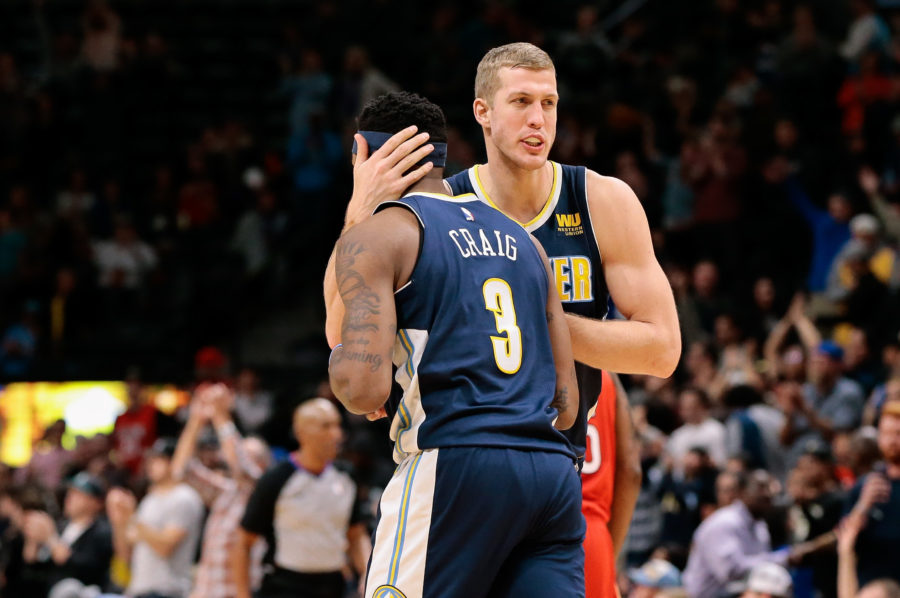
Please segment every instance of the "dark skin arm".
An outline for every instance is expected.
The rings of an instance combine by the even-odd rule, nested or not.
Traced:
[[[616,452],[614,482],[615,493],[613,499],[608,527],[613,541],[614,552],[617,558],[624,545],[640,489],[642,478],[639,443],[636,436],[627,395],[618,377],[612,374],[616,387],[616,420],[615,424]]]
[[[335,273],[338,289],[345,309],[341,329],[342,344],[333,351],[329,367],[330,382],[335,395],[352,414],[367,414],[381,407],[389,396],[392,377],[391,357],[396,333],[396,319],[394,291],[407,282],[417,259],[420,232],[417,218],[406,208],[392,207],[382,211],[344,233],[336,247]]]
[[[549,265],[549,259],[540,243],[533,237],[531,238],[543,260],[549,281],[549,288],[546,313],[556,373],[556,390],[552,405],[560,412],[555,423],[556,428],[562,430],[571,428],[578,415],[579,394],[570,335],[564,312],[558,295],[555,291],[555,285]]]

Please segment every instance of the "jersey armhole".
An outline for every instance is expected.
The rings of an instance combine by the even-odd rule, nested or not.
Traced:
[[[420,231],[416,258],[408,281],[399,288],[394,291],[395,295],[408,288],[414,282],[414,275],[418,267],[420,261],[424,246],[425,224],[417,210],[412,206],[403,201],[391,200],[382,203],[378,205],[373,213],[377,213],[388,207],[399,207],[404,208],[414,214],[419,224]]]

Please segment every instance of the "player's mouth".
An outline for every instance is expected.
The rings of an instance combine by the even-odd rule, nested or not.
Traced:
[[[531,135],[526,137],[520,141],[527,149],[533,152],[539,152],[544,149],[545,142],[542,136],[535,135]]]

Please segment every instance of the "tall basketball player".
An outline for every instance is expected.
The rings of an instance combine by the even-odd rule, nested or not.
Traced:
[[[577,414],[577,384],[568,331],[543,250],[520,226],[473,195],[449,196],[439,176],[425,179],[399,199],[382,204],[374,216],[343,234],[337,246],[336,277],[345,309],[341,329],[342,343],[334,348],[328,369],[335,396],[353,413],[369,413],[386,404],[398,467],[383,493],[364,598],[583,598],[583,528],[574,450],[557,428],[570,428]],[[367,104],[360,117],[360,129],[373,144],[412,122],[427,127],[439,138],[445,134],[441,109],[418,96],[401,92],[383,96]],[[428,158],[443,167],[440,145]],[[398,383],[404,392],[391,394],[392,382]]]
[[[668,377],[674,371],[682,348],[672,290],[654,254],[646,216],[634,192],[623,182],[577,166],[564,165],[547,160],[555,136],[558,97],[554,65],[547,54],[531,44],[517,43],[489,50],[478,66],[473,107],[475,119],[482,127],[488,160],[446,180],[453,193],[471,193],[519,222],[543,244],[551,260],[554,281],[563,303],[573,343],[582,401],[578,419],[567,435],[580,458],[584,457],[588,411],[601,391],[601,370]],[[429,171],[429,165],[413,168],[419,152],[427,152],[427,135],[407,129],[369,156],[362,147],[354,171],[354,193],[347,211],[347,228],[363,221],[379,202],[396,197],[400,190]],[[334,282],[332,265],[325,277],[326,333],[331,344],[338,342],[342,307]],[[634,484],[633,468],[621,468],[616,475],[616,487]],[[609,297],[626,320],[605,320]]]

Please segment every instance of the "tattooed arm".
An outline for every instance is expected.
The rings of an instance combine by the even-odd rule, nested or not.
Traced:
[[[391,360],[396,328],[394,291],[408,281],[417,257],[419,240],[419,225],[414,215],[404,208],[388,208],[349,230],[339,240],[334,254],[336,282],[344,309],[341,327],[341,345],[333,351],[329,366],[329,373],[332,390],[345,407],[352,413],[365,414],[376,410],[387,400],[390,391],[392,370]]]
[[[559,414],[555,423],[555,427],[562,430],[569,429],[574,423],[578,414],[579,394],[569,329],[549,266],[549,261],[543,247],[533,236],[532,240],[537,248],[544,262],[549,282],[549,289],[546,310],[546,314],[556,372],[556,390],[551,406],[557,409]]]

